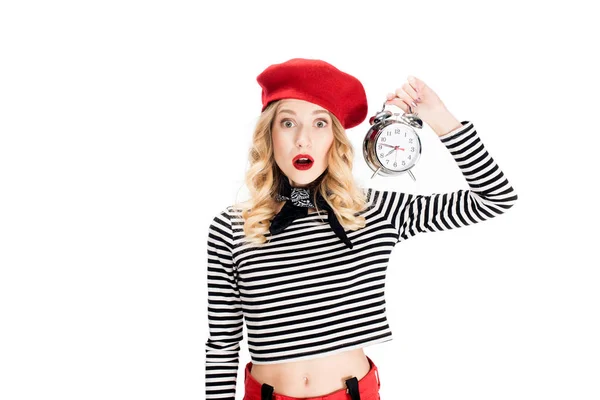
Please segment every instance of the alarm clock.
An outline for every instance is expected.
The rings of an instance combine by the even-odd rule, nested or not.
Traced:
[[[409,105],[409,113],[394,113],[385,109],[386,103],[385,101],[381,110],[369,119],[370,127],[364,139],[363,146],[363,155],[367,164],[374,173],[371,179],[378,174],[385,176],[393,176],[408,173],[414,181],[417,181],[410,169],[414,167],[420,157],[421,151],[421,142],[416,129],[422,129],[423,122]]]

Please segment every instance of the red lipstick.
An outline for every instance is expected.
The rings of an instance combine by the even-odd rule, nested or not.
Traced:
[[[307,170],[311,168],[314,162],[314,160],[310,155],[304,154],[299,154],[293,158],[292,162],[295,168],[299,170]]]

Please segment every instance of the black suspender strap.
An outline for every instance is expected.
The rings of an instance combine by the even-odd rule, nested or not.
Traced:
[[[263,383],[261,389],[261,400],[272,400],[273,393],[274,391],[274,387],[266,383]]]
[[[358,380],[355,376],[345,381],[346,383],[347,389],[347,393],[350,394],[351,400],[360,400],[360,395],[358,385]]]

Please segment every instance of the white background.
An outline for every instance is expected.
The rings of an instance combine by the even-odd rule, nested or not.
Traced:
[[[207,336],[206,240],[209,222],[226,206],[244,198],[243,180],[252,131],[262,106],[256,76],[269,65],[297,57],[320,58],[361,79],[369,99],[369,117],[379,110],[387,93],[401,86],[411,74],[427,82],[459,120],[472,120],[482,140],[520,197],[515,206],[497,219],[455,230],[420,235],[396,246],[388,270],[386,300],[394,341],[364,349],[380,368],[382,399],[600,399],[600,305],[598,261],[598,102],[597,19],[583,0],[564,3],[535,1],[471,2],[332,2],[308,1],[205,2],[157,1],[49,2],[5,1],[0,6],[0,399],[204,399],[204,347]],[[373,187],[424,194],[468,188],[452,157],[427,125],[422,131],[423,155],[414,170],[417,182],[406,176],[371,179],[360,148],[369,121],[347,131],[356,149],[355,178]],[[250,360],[245,339],[240,354],[237,399],[243,398],[243,368]]]

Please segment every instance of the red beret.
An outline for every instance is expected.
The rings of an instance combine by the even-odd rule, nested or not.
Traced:
[[[353,76],[341,71],[332,65],[322,60],[312,59],[294,58],[282,63],[271,65],[258,75],[257,80],[262,89],[262,113],[270,102],[281,99],[290,98],[304,100],[322,106],[336,116],[344,128],[348,129],[358,125],[366,118],[368,111],[367,101],[365,91],[360,81]]]

